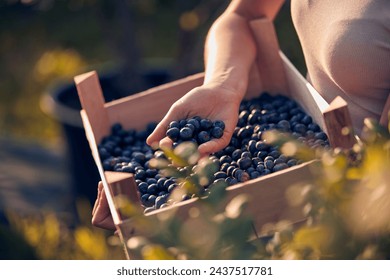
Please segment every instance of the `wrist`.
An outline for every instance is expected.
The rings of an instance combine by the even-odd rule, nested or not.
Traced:
[[[211,75],[206,72],[205,75],[204,86],[212,87],[217,88],[223,89],[227,95],[231,95],[231,97],[235,97],[241,99],[242,99],[246,92],[248,85],[248,75],[245,75],[244,72],[237,69],[228,69],[218,74]]]

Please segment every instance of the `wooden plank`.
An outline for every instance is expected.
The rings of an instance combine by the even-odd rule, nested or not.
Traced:
[[[108,204],[113,218],[114,224],[118,225],[121,221],[120,216],[116,209],[117,208],[115,204],[107,178],[106,178],[104,169],[101,162],[97,145],[98,142],[96,141],[93,129],[92,130],[92,125],[85,110],[81,110],[81,117],[83,122],[86,135],[88,141],[90,145],[92,155],[95,161],[103,186],[104,190],[106,194]]]
[[[349,112],[347,102],[342,98],[338,95],[331,103],[327,109],[323,112],[324,116],[324,120],[329,141],[332,147],[338,147],[348,149],[352,148],[355,143],[356,143],[356,139],[354,135],[352,121]]]
[[[109,121],[108,116],[104,107],[105,102],[102,90],[100,84],[98,76],[96,71],[93,71],[77,76],[74,79],[82,107],[85,111],[88,117],[95,139],[100,142],[103,137],[109,133],[110,129],[110,125]]]
[[[263,226],[282,220],[287,220],[292,223],[303,220],[304,217],[300,207],[293,207],[289,205],[286,196],[286,192],[291,185],[303,183],[312,182],[315,180],[310,170],[315,163],[313,162],[308,162],[269,175],[232,186],[227,188],[227,198],[220,206],[222,210],[235,196],[242,194],[247,195],[249,200],[247,207],[244,211],[244,214],[250,216],[253,220],[254,227],[257,236],[263,235]],[[199,207],[199,198],[194,198],[173,205],[165,208],[155,210],[144,215],[150,218],[157,218],[161,215],[165,215],[168,213],[175,215],[178,219],[184,221],[189,218],[190,209],[194,207]],[[125,222],[133,230],[128,234],[131,236],[150,234],[135,226],[129,219]]]
[[[285,72],[279,53],[279,45],[273,22],[266,18],[252,20],[250,24],[257,46],[257,53],[256,60],[263,90],[273,94],[280,94],[288,95],[289,91]]]
[[[111,124],[118,122],[122,124],[125,129],[145,129],[146,125],[152,122],[157,122],[161,120],[168,111],[172,104],[184,95],[189,91],[198,86],[202,85],[204,78],[204,73],[200,73],[168,83],[122,99],[110,102],[105,105]]]
[[[327,109],[329,105],[325,100],[313,87],[299,72],[293,65],[287,57],[281,52],[280,52],[290,91],[291,97],[300,104],[305,111],[310,115],[321,128],[323,130],[326,132],[324,120],[323,115],[323,111]]]

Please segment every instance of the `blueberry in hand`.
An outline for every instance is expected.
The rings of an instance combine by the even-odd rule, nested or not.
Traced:
[[[201,131],[201,133],[200,131],[198,135],[197,139],[198,137],[198,142],[201,144],[209,141],[210,140],[210,136],[208,132],[206,131]]]
[[[211,131],[211,135],[213,138],[217,138],[218,139],[222,137],[223,133],[223,129],[220,127],[213,127]]]

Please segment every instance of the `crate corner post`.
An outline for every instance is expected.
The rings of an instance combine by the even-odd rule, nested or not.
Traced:
[[[351,117],[348,108],[348,104],[342,97],[338,96],[328,105],[330,106],[323,111],[325,127],[330,143],[334,148],[338,147],[348,149],[352,148],[356,141],[353,131],[353,127]]]
[[[98,75],[96,71],[91,71],[86,73],[75,76],[74,79],[77,89],[81,104],[83,109],[82,110],[85,114],[91,127],[92,132],[96,141],[100,141],[103,137],[109,133],[110,127],[110,121],[107,112],[105,108],[105,102],[103,92],[100,83]]]

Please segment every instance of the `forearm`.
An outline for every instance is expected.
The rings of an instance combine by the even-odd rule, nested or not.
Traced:
[[[227,9],[212,26],[206,39],[205,52],[205,84],[212,83],[222,86],[234,92],[241,98],[247,90],[249,73],[255,59],[256,53],[256,45],[249,24],[250,20],[265,17],[273,20],[278,12],[284,1],[285,0],[233,0]]]
[[[213,25],[206,39],[205,52],[205,84],[215,83],[236,93],[241,99],[247,88],[248,78],[250,69],[256,54],[256,48],[251,31],[249,27],[247,19],[235,13],[229,12],[222,15]]]

